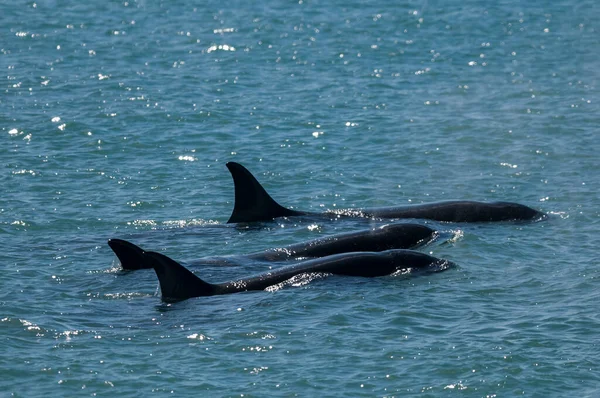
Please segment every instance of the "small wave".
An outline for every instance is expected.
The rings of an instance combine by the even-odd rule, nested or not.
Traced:
[[[192,227],[212,225],[218,225],[220,222],[213,220],[200,219],[182,220],[168,220],[160,222],[150,219],[138,219],[136,220],[127,222],[127,226],[132,226],[136,228],[140,228],[149,227],[154,230],[160,227],[164,227],[170,229]]]
[[[188,339],[199,340],[199,341],[210,340],[214,340],[208,336],[205,335],[200,333],[194,333],[192,334],[187,336]]]
[[[451,230],[452,236],[448,241],[450,243],[455,243],[464,238],[464,231],[459,229],[457,230]]]
[[[232,46],[225,44],[221,45],[213,45],[209,47],[206,51],[208,53],[210,53],[218,50],[221,51],[236,51],[236,48]]]
[[[42,327],[32,322],[25,319],[18,319],[7,317],[0,319],[0,323],[7,323],[7,327],[13,326],[21,328],[26,331],[35,333],[35,336],[40,337],[44,336],[49,331]]]
[[[134,298],[141,297],[152,297],[152,295],[146,293],[132,292],[128,292],[124,293],[106,293],[102,296],[108,299],[122,299],[124,298],[130,300]]]

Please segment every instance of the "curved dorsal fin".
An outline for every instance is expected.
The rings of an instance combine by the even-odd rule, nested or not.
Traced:
[[[194,297],[215,295],[215,286],[204,281],[174,260],[160,253],[154,252],[145,252],[145,256],[154,269],[158,277],[163,300],[183,300]]]
[[[228,223],[268,221],[278,217],[305,215],[305,213],[288,209],[278,204],[266,191],[251,173],[243,166],[234,162],[228,162],[226,165],[230,172],[234,181],[235,197],[234,209]]]
[[[132,243],[121,239],[109,239],[108,244],[119,260],[123,269],[126,270],[135,270],[152,268],[151,264],[147,260],[144,256],[144,250]]]

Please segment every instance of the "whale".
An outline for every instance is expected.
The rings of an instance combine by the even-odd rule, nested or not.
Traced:
[[[360,277],[377,277],[400,273],[404,274],[417,272],[424,273],[440,272],[456,265],[450,261],[434,257],[417,251],[402,249],[393,249],[381,252],[356,252],[344,253],[298,262],[250,277],[222,283],[210,283],[205,281],[176,261],[161,253],[144,251],[142,255],[147,258],[158,277],[162,300],[171,302],[184,300],[195,297],[211,296],[251,291],[259,291],[276,286],[297,276],[306,274],[333,275]]]
[[[271,221],[281,217],[309,216],[314,217],[325,217],[330,219],[344,217],[359,217],[373,219],[425,219],[443,222],[488,222],[530,220],[540,220],[546,217],[544,213],[522,204],[502,201],[488,202],[457,200],[445,201],[405,206],[374,208],[362,208],[320,212],[311,212],[296,210],[282,206],[272,198],[254,176],[241,164],[234,162],[227,162],[226,166],[230,172],[234,182],[234,207],[231,215],[227,223],[246,223]]]
[[[219,266],[230,266],[241,265],[249,261],[260,262],[277,262],[327,256],[347,252],[378,252],[393,249],[404,249],[415,248],[429,243],[435,240],[440,235],[437,231],[427,226],[415,223],[398,223],[347,233],[335,234],[312,240],[283,247],[266,250],[243,255],[215,257],[207,257],[186,262],[188,266],[208,265]],[[119,260],[123,269],[129,271],[152,268],[151,264],[143,254],[143,250],[134,244],[125,240],[113,238],[108,240],[108,244]]]

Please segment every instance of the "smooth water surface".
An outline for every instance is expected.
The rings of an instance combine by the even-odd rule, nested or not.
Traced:
[[[600,229],[599,150],[600,8],[595,1],[520,2],[516,1],[327,2],[143,1],[93,2],[59,1],[2,2],[0,37],[0,185],[0,288],[0,391],[17,396],[139,395],[220,396],[337,396],[597,397],[600,393],[598,233]],[[423,221],[451,238],[419,249],[456,262],[458,267],[432,275],[373,278],[323,277],[272,291],[193,299],[173,304],[162,304],[152,270],[123,273],[105,241],[115,236],[181,260],[249,252],[384,224],[366,220],[282,220],[248,228],[225,224],[233,206],[233,183],[224,164],[232,160],[247,166],[281,204],[303,210],[404,205],[452,199],[517,201],[550,214],[542,223],[450,224]],[[214,283],[265,271],[264,265],[248,264],[241,267],[196,269],[201,277]]]

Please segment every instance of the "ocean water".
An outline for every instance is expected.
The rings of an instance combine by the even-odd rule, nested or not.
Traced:
[[[304,396],[599,397],[600,391],[598,234],[600,230],[599,155],[600,6],[594,0],[541,2],[429,1],[390,2],[300,1],[251,2],[131,1],[83,2],[69,1],[2,1],[0,37],[0,240],[0,391],[3,396]],[[433,275],[365,279],[328,277],[272,291],[193,299],[173,304],[161,303],[155,274],[150,270],[123,274],[105,241],[116,236],[183,261],[206,256],[240,254],[386,223],[366,220],[281,220],[248,228],[225,224],[233,206],[233,183],[224,163],[235,160],[249,168],[280,204],[304,210],[404,205],[452,199],[517,201],[550,214],[544,222],[456,224],[423,221],[451,238],[419,249],[454,262],[459,266]],[[250,264],[242,267],[197,269],[202,278],[215,283],[264,271],[264,266]]]

